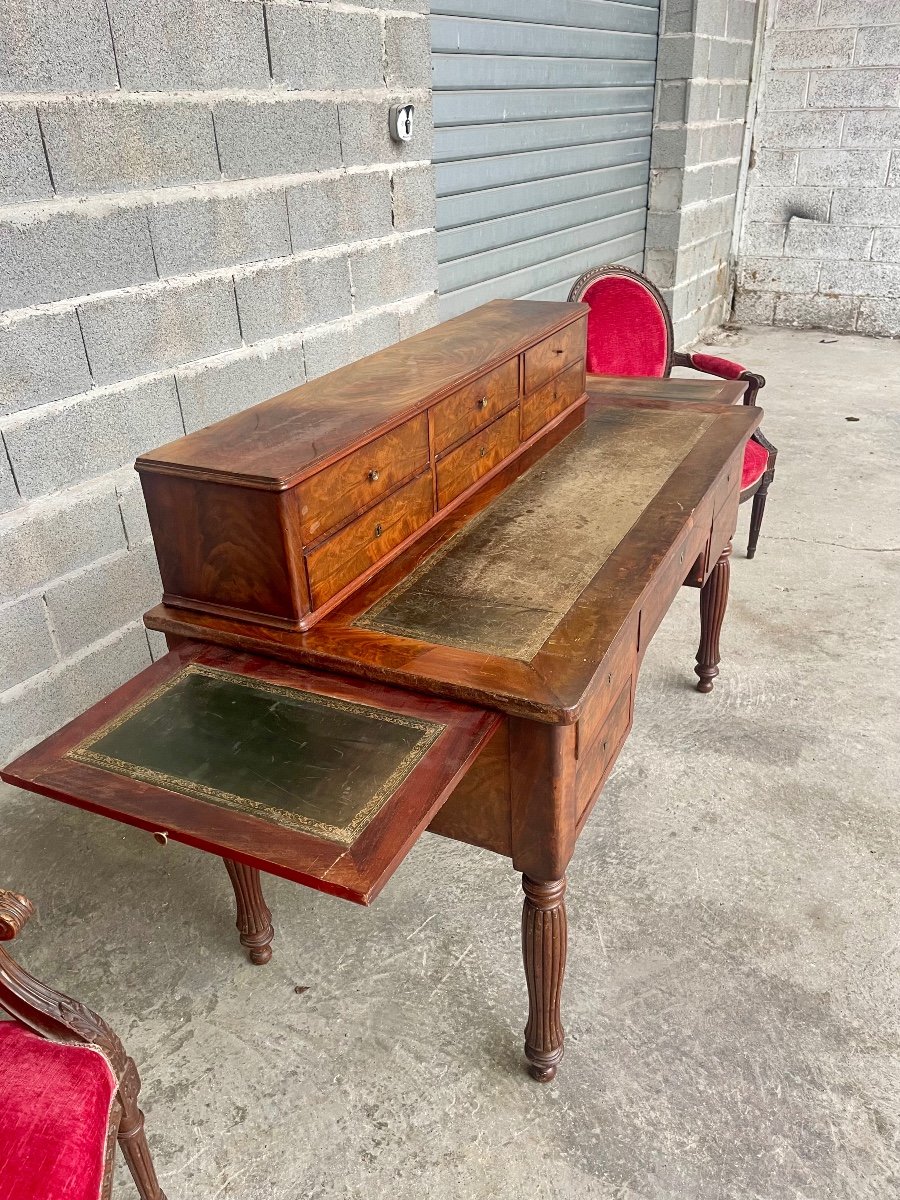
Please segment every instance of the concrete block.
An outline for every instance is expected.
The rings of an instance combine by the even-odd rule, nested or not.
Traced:
[[[836,224],[861,225],[869,227],[888,226],[900,227],[900,191],[894,188],[851,189],[835,189],[831,211],[831,220]]]
[[[770,67],[786,69],[836,67],[847,66],[852,63],[857,30],[853,28],[820,28],[797,30],[772,30],[767,37],[766,57]]]
[[[386,171],[355,172],[331,178],[311,180],[286,190],[292,248],[296,252],[385,236],[392,232],[392,200],[390,174]]]
[[[284,189],[274,191],[221,193],[194,196],[189,199],[154,205],[148,213],[157,265],[161,276],[176,275],[281,257],[290,253],[290,240]]]
[[[900,25],[892,28],[879,27],[859,30],[855,54],[855,63],[862,65],[896,67],[900,60]]]
[[[857,111],[846,114],[843,136],[841,144],[848,147],[882,147],[893,148],[900,144],[900,111]]]
[[[770,71],[764,76],[762,91],[762,103],[764,111],[796,111],[804,108],[809,80],[809,71]]]
[[[764,149],[758,149],[753,157],[750,178],[752,188],[790,185],[796,182],[799,157],[798,151],[775,151]]]
[[[711,193],[712,197],[732,196],[736,195],[740,164],[738,160],[728,162],[716,164],[713,169],[713,175]]]
[[[730,39],[734,39],[752,42],[755,38],[757,19],[757,0],[729,0],[727,7],[727,15],[726,36]]]
[[[842,332],[851,332],[855,329],[859,302],[856,298],[819,295],[794,295],[779,297],[776,302],[774,325],[801,328],[819,328]]]
[[[164,657],[168,650],[168,646],[166,640],[165,635],[158,631],[145,629],[145,632],[152,659],[155,662]]]
[[[85,295],[97,291],[129,286],[157,279],[157,273],[145,211],[138,209],[116,209],[104,204],[99,211],[61,212],[37,219],[27,216],[0,222],[0,307],[9,309]]]
[[[896,263],[900,262],[900,229],[894,228],[887,228],[875,230],[871,256],[873,260],[881,262]],[[858,232],[863,233],[864,229]]]
[[[398,307],[399,336],[401,340],[412,336],[437,324],[439,320],[439,309],[437,293],[431,293],[426,296],[417,298]]]
[[[767,187],[754,189],[748,194],[747,209],[749,219],[784,224],[793,216],[799,216],[809,220],[828,221],[832,189],[793,186],[795,187]]]
[[[300,335],[277,342],[214,358],[185,368],[177,373],[178,388],[186,428],[189,433],[225,418],[252,405],[300,386],[306,380],[302,339]]]
[[[49,667],[58,659],[50,634],[46,607],[41,596],[30,596],[23,600],[0,607],[0,693]]]
[[[313,379],[374,353],[397,341],[399,337],[399,319],[395,310],[356,316],[309,331],[304,338],[304,351],[308,378]]]
[[[649,188],[649,206],[653,213],[658,214],[678,213],[682,206],[682,197],[685,172],[677,167],[666,169],[654,169],[650,171]]]
[[[738,120],[743,122],[747,119],[749,87],[746,83],[722,83],[720,87],[720,96],[718,116],[720,120]]]
[[[105,192],[155,186],[166,186],[220,177],[220,172],[210,111],[204,104],[181,102],[155,102],[127,99],[54,102],[41,106],[41,121],[56,190],[62,194]]]
[[[435,291],[437,286],[436,236],[431,232],[409,235],[404,238],[357,251],[350,257],[350,269],[355,310],[359,311],[387,304],[402,298]]]
[[[819,263],[796,260],[792,261],[784,258],[756,258],[745,255],[740,265],[738,286],[743,291],[768,291],[782,293],[806,293],[815,292],[819,279]]]
[[[86,304],[79,310],[82,329],[95,381],[99,384],[115,382],[222,352],[241,344],[232,279],[208,279],[195,283],[163,286],[154,290],[121,294]]]
[[[900,23],[900,0],[822,0],[819,24],[824,26],[839,25],[884,25]]]
[[[431,46],[429,24],[427,20],[417,16],[388,15],[385,19],[384,36],[384,81],[389,89],[428,89],[431,85]]]
[[[895,107],[900,101],[900,69],[858,68],[850,70],[832,70],[825,72],[812,72],[807,103],[808,108],[833,108],[837,109]]]
[[[94,564],[47,588],[45,595],[49,616],[63,656],[67,657],[120,628],[140,619],[144,611],[159,600],[162,590],[152,543],[144,543],[137,548]]]
[[[399,232],[434,227],[436,218],[435,183],[433,166],[427,165],[392,171],[393,226]]]
[[[798,183],[807,184],[865,187],[884,185],[888,174],[890,151],[833,149],[803,151],[799,158]]]
[[[646,248],[674,249],[680,245],[682,222],[682,213],[678,211],[659,212],[652,203],[647,215],[647,221],[645,237]]]
[[[857,328],[859,333],[871,336],[900,337],[900,300],[884,299],[872,299],[864,296],[860,301]]]
[[[60,576],[125,547],[125,536],[112,482],[106,481],[19,508],[0,518],[0,603],[18,598]]]
[[[79,399],[15,417],[3,430],[8,452],[22,497],[35,498],[132,463],[139,454],[183,435],[184,430],[174,380],[170,377],[134,386],[94,391]]]
[[[339,166],[341,162],[341,139],[336,105],[331,101],[297,99],[286,93],[263,99],[221,101],[214,106],[215,127],[223,175],[232,178],[253,178],[326,169]]]
[[[841,131],[843,117],[841,113],[823,112],[763,112],[757,117],[755,138],[757,143],[771,149],[829,148],[840,145]]]
[[[694,0],[668,0],[663,6],[661,31],[670,34],[689,33],[693,30]]]
[[[291,88],[309,90],[340,90],[384,86],[381,21],[376,13],[333,9],[311,4],[296,5],[270,4],[267,8],[268,34],[273,81]]]
[[[732,319],[736,324],[745,326],[754,325],[769,325],[773,323],[776,296],[771,293],[745,292],[738,290],[735,295],[732,315]]]
[[[689,161],[686,157],[687,129],[684,125],[674,128],[657,127],[654,131],[652,139],[650,161],[652,169],[681,168]]]
[[[682,123],[686,118],[686,106],[688,85],[685,80],[661,81],[657,87],[656,100],[656,123]]]
[[[819,290],[823,292],[877,298],[900,298],[900,263],[860,262],[845,262],[837,263],[825,262],[822,266]]]
[[[109,0],[109,10],[122,88],[141,91],[265,87],[270,83],[263,6],[255,3],[236,3],[232,0]]]
[[[782,255],[784,250],[785,226],[775,223],[751,221],[745,226],[741,240],[741,254],[750,257],[777,257]]]
[[[695,73],[695,58],[698,48],[698,41],[703,40],[703,49],[708,57],[708,40],[687,36],[666,33],[661,36],[658,43],[657,80],[690,79],[696,74],[702,78],[702,74],[698,69]]]
[[[150,664],[150,655],[143,627],[137,623],[103,640],[73,659],[44,671],[0,697],[0,756],[6,762],[59,728]]]
[[[816,28],[817,22],[820,0],[778,0],[775,8],[774,27],[778,29],[805,28]]]
[[[43,199],[53,194],[40,132],[36,108],[2,105],[0,109],[0,204]]]
[[[365,166],[374,163],[397,163],[406,161],[431,159],[432,150],[432,128],[430,104],[421,99],[416,100],[413,135],[409,142],[399,143],[392,140],[389,133],[388,114],[392,99],[388,97],[383,100],[343,100],[339,106],[341,133],[342,160],[346,166]]]
[[[872,230],[864,227],[833,225],[793,218],[788,226],[784,252],[786,257],[833,260],[868,259],[872,240]]]
[[[680,204],[685,206],[703,203],[711,197],[715,168],[711,163],[696,168],[685,170],[682,177],[681,195]]]
[[[20,505],[21,499],[15,481],[2,437],[0,435],[0,515]]]
[[[643,271],[652,282],[659,288],[673,288],[676,281],[676,255],[673,250],[661,249],[649,249],[645,251]]]
[[[739,158],[741,153],[744,135],[744,128],[743,123],[734,122],[730,123],[719,123],[704,127],[702,137],[701,162],[715,162],[732,158]]]
[[[900,186],[900,152],[894,151],[891,156],[891,162],[887,180],[887,185],[891,187],[896,187]]]
[[[128,549],[132,549],[142,542],[150,540],[152,536],[139,478],[133,468],[127,468],[117,474],[115,480],[115,489],[126,537]]]
[[[725,34],[729,0],[696,0],[694,7],[694,13],[693,30],[698,34],[711,37],[721,37]]]
[[[91,385],[91,377],[76,314],[69,311],[26,316],[12,320],[0,321],[0,374],[3,384],[0,394],[0,416],[86,391]]]
[[[743,43],[731,42],[718,38],[714,38],[710,41],[709,60],[707,72],[707,79],[730,80],[743,78],[739,64],[742,57]]]
[[[235,282],[241,326],[245,340],[250,343],[300,331],[308,326],[321,324],[347,316],[351,310],[350,281],[347,256],[317,257],[309,259],[288,259],[261,267],[251,273],[236,275]]]
[[[32,92],[75,91],[116,88],[118,84],[115,59],[104,0],[40,0],[36,2],[13,1],[3,6],[3,18],[0,22],[0,92]]]

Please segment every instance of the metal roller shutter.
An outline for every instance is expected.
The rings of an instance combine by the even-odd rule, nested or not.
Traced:
[[[443,319],[499,296],[561,299],[582,270],[611,260],[639,267],[643,260],[659,9],[659,0],[431,0],[439,279]]]

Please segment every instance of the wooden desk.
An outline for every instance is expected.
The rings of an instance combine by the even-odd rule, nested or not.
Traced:
[[[258,871],[267,870],[366,903],[382,885],[423,828],[506,855],[523,877],[522,946],[530,1006],[524,1046],[534,1078],[552,1080],[564,1050],[560,1000],[566,956],[565,872],[578,838],[631,727],[636,680],[645,650],[682,583],[701,587],[701,636],[695,669],[705,692],[718,672],[718,639],[727,600],[731,537],[735,530],[743,449],[762,411],[742,406],[599,395],[555,419],[542,438],[528,443],[388,562],[306,630],[169,605],[156,606],[144,619],[168,636],[171,654],[70,727],[5,770],[6,780],[221,855],[230,865],[245,942],[263,962],[271,939],[271,921],[260,890]],[[302,831],[271,833],[272,818],[232,808],[193,789],[188,798],[169,777],[138,781],[70,753],[156,685],[199,660],[228,675],[258,675],[289,689],[329,693],[387,709],[438,704],[430,718],[457,731],[449,766],[426,754],[417,804],[408,781],[360,836],[366,844],[346,843],[339,855]],[[332,887],[347,856],[355,872],[350,886]]]

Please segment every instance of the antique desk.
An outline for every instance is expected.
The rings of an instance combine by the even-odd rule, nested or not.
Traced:
[[[636,680],[648,644],[682,583],[700,587],[699,690],[708,692],[717,673],[744,444],[762,416],[760,409],[688,398],[668,401],[663,380],[651,394],[601,382],[585,393],[583,306],[498,301],[139,459],[166,596],[145,621],[168,636],[168,655],[2,773],[10,782],[222,856],[235,887],[241,940],[256,963],[268,961],[273,932],[258,873],[265,870],[362,904],[372,901],[424,828],[505,855],[523,876],[522,944],[529,1001],[525,1051],[535,1079],[552,1079],[563,1052],[560,998],[566,955],[565,872],[578,838],[631,727]]]

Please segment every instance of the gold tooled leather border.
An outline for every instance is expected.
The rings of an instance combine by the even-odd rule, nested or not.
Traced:
[[[258,817],[293,831],[310,834],[349,847],[423,758],[445,730],[445,725],[380,708],[256,679],[192,662],[163,684],[111,720],[66,754],[68,758],[105,771]],[[243,797],[96,752],[91,747],[168,693],[189,675],[220,679],[260,692],[292,698],[299,696],[316,705],[420,730],[421,737],[369,800],[347,825],[339,827],[289,813],[248,797]]]

